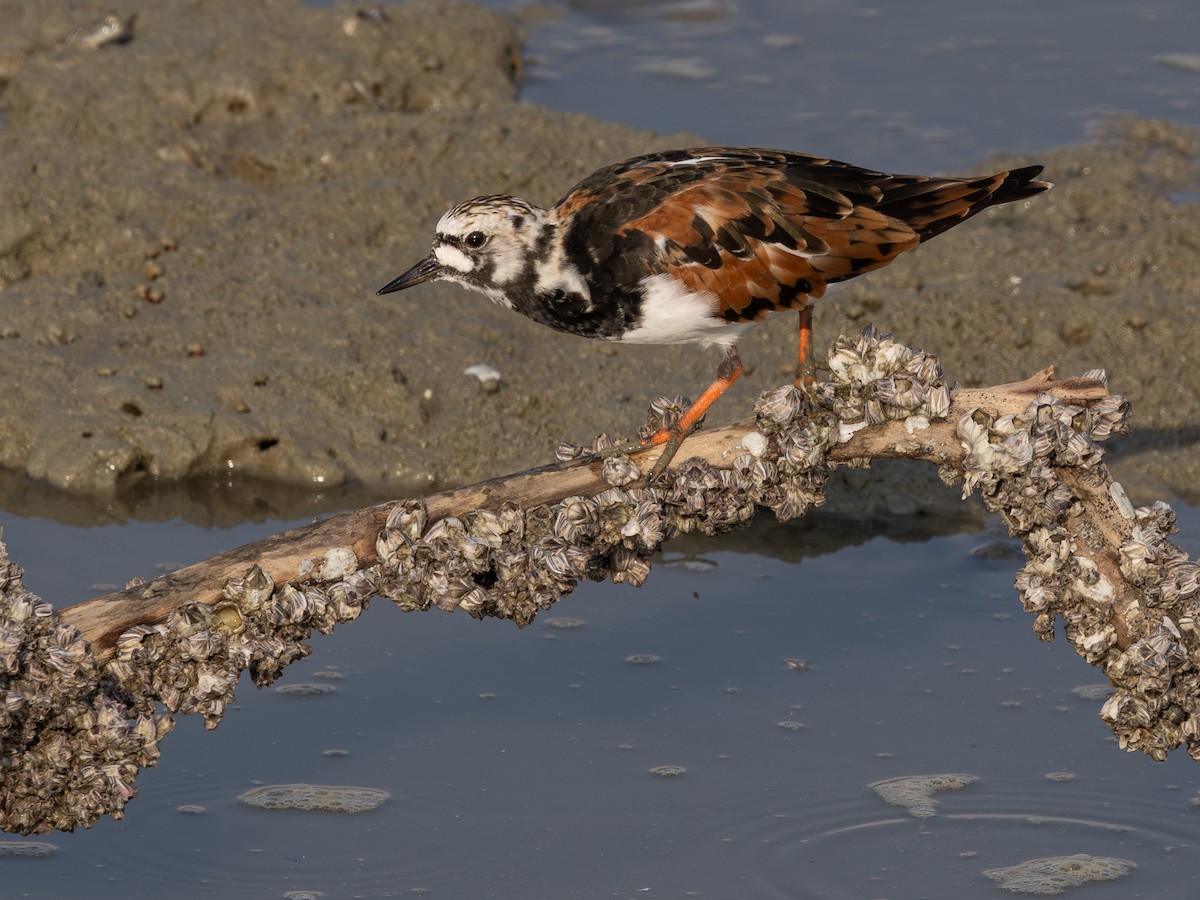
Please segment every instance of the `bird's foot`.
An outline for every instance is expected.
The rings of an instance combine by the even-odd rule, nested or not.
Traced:
[[[645,441],[631,440],[615,443],[595,451],[595,457],[602,459],[606,459],[623,455],[627,455],[646,448],[648,445]]]
[[[654,445],[666,442],[672,432],[685,418],[693,405],[692,399],[685,396],[672,397],[658,396],[650,403],[644,424],[638,429],[638,436],[644,445]]]
[[[810,385],[816,383],[817,365],[817,361],[814,354],[810,351],[801,355],[798,361],[794,383],[795,387],[801,387],[805,385]]]
[[[677,423],[668,428],[664,428],[647,438],[643,440],[644,445],[651,446],[662,445],[663,449],[646,477],[647,484],[652,484],[664,473],[672,461],[683,442],[698,428],[700,423],[696,421],[689,424]]]
[[[648,486],[656,481],[666,470],[682,443],[686,435],[671,434],[663,443],[663,449],[651,470],[646,476],[646,482]]]
[[[649,485],[660,477],[669,465],[683,441],[698,428],[703,419],[703,413],[711,401],[696,409],[690,398],[678,396],[673,398],[659,397],[651,403],[647,413],[647,422],[638,430],[638,440],[609,443],[605,435],[598,439],[594,454],[597,458],[604,459],[632,453],[660,445],[664,447],[644,481]]]
[[[663,448],[655,463],[646,476],[645,481],[650,484],[657,480],[667,468],[686,437],[697,429],[694,424],[685,434],[675,427],[661,429],[653,434],[636,441],[625,441],[613,444],[595,452],[596,458],[605,459],[630,454],[659,446]]]

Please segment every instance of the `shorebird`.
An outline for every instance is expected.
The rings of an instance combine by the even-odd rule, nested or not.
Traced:
[[[641,441],[645,445],[666,444],[651,477],[663,470],[678,447],[717,398],[743,373],[736,342],[747,330],[773,313],[799,310],[798,380],[812,381],[812,303],[864,273],[871,272],[988,207],[1025,199],[1048,189],[1051,184],[1036,180],[1043,167],[1029,166],[967,178],[889,174],[795,152],[746,148],[713,147],[670,151],[635,157],[599,170],[571,189],[549,210],[505,194],[475,197],[449,209],[437,224],[431,253],[377,292],[382,295],[438,279],[458,283],[557,331],[608,341],[651,344],[698,343],[723,349],[715,380],[677,421]]]

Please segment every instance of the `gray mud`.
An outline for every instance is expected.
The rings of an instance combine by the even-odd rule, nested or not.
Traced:
[[[367,496],[408,495],[550,462],[559,440],[587,441],[598,431],[632,434],[654,394],[699,393],[715,369],[716,354],[692,348],[619,347],[558,335],[452,286],[429,286],[380,299],[373,292],[426,252],[434,223],[446,206],[472,195],[506,190],[549,205],[579,178],[609,161],[699,138],[665,137],[520,103],[520,36],[509,22],[471,5],[414,2],[387,8],[387,22],[359,16],[352,4],[329,8],[210,0],[149,4],[132,23],[132,40],[91,49],[65,37],[108,11],[84,4],[0,3],[0,326],[0,466],[15,474],[0,481],[0,506],[25,507],[45,489],[110,500],[168,483],[216,476],[323,489],[352,484]],[[1140,495],[1200,497],[1197,288],[1200,265],[1200,136],[1177,126],[1135,119],[1116,123],[1095,143],[1037,155],[1056,189],[1019,207],[991,211],[817,308],[817,346],[869,322],[941,355],[946,374],[967,384],[1014,381],[1052,363],[1065,375],[1104,366],[1114,389],[1134,401],[1136,433],[1118,440],[1117,474]],[[746,415],[753,396],[784,381],[794,358],[794,321],[789,315],[758,329],[743,344],[743,359],[756,368],[713,412],[718,421]],[[462,370],[482,362],[501,371],[500,390],[488,392]]]

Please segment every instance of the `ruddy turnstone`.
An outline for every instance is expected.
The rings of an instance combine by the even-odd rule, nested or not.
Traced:
[[[887,265],[902,254],[990,206],[1025,199],[1051,187],[1036,179],[1043,167],[1029,166],[979,177],[963,178],[886,174],[833,160],[785,151],[718,147],[669,151],[636,157],[600,170],[577,184],[550,210],[509,195],[480,196],[453,207],[438,222],[431,253],[377,292],[382,295],[436,279],[456,282],[555,330],[597,339],[631,343],[716,345],[724,350],[715,381],[676,422],[642,441],[646,445],[667,443],[652,474],[661,472],[679,445],[713,403],[744,371],[735,345],[745,331],[772,313],[798,309],[800,377],[811,380],[811,304],[855,277]]]

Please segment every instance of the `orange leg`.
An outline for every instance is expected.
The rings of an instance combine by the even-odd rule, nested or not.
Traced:
[[[654,479],[666,469],[684,439],[688,436],[711,406],[737,379],[744,370],[735,346],[730,346],[726,350],[718,369],[716,379],[688,409],[671,428],[664,428],[642,441],[643,445],[651,446],[661,444],[667,444],[649,475],[650,479]]]
[[[812,324],[812,307],[807,305],[799,310],[799,332],[797,378],[795,382],[797,386],[815,382],[815,362],[812,352],[813,335]]]

